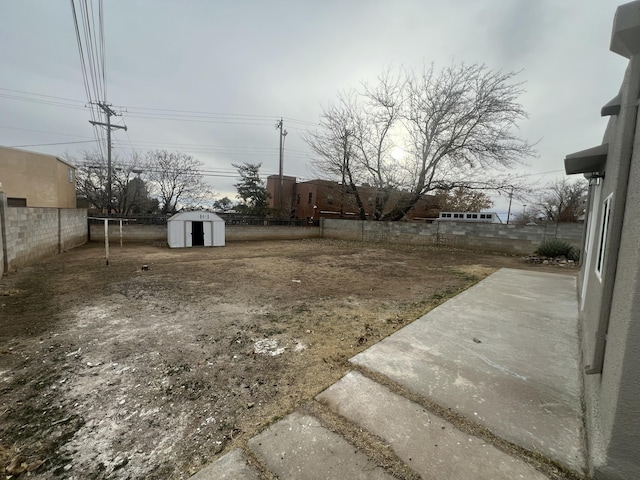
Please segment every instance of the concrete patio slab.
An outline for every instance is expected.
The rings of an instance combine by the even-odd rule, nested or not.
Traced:
[[[245,457],[241,449],[236,449],[229,452],[190,478],[190,480],[260,480],[260,475],[256,469],[248,465]]]
[[[384,439],[403,462],[426,479],[441,480],[512,480],[517,479],[546,480],[547,477],[522,461],[503,452],[480,439],[462,432],[451,424],[414,403],[356,372],[351,372],[315,398],[327,405],[335,412]]]
[[[393,478],[382,469],[371,463],[365,454],[359,451],[340,436],[326,429],[314,418],[300,413],[294,412],[276,423],[260,434],[248,441],[248,445],[258,456],[272,473],[276,474],[280,479],[323,480],[327,479],[374,480],[392,480]]]
[[[583,472],[585,468],[582,421],[576,285],[574,276],[507,269],[502,269],[389,337],[354,357],[352,362],[377,372],[442,406],[450,408],[486,427],[501,438],[543,455],[577,472]]]

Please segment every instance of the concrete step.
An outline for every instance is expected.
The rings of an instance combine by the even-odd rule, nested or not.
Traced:
[[[279,479],[320,480],[332,479],[359,480],[392,480],[393,477],[369,461],[366,455],[358,450],[337,434],[325,428],[313,417],[295,411],[276,423],[249,441],[248,446],[272,473],[276,474]]]
[[[548,478],[519,459],[511,456],[478,438],[462,432],[446,421],[427,411],[423,408],[357,372],[351,372],[318,396],[317,400],[335,412],[385,440],[401,460],[425,479],[442,480],[509,480],[520,479],[543,480]]]
[[[234,449],[229,452],[190,478],[192,480],[260,480],[260,475],[258,470],[248,465],[246,457],[241,449]]]
[[[501,438],[554,461],[578,473],[585,471],[579,362],[578,324],[575,278],[571,276],[506,269],[502,269],[390,336],[352,358],[351,362],[381,375],[438,405],[447,408],[483,426]]]

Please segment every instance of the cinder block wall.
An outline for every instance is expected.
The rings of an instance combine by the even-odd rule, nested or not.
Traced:
[[[5,219],[7,259],[8,269],[19,267],[32,263],[39,258],[58,253],[58,210],[45,208],[9,207],[6,211]]]
[[[225,229],[225,237],[226,241],[284,240],[313,238],[320,238],[320,227],[259,226],[227,225]],[[142,242],[167,241],[167,227],[159,225],[131,225],[123,224],[123,242]],[[90,237],[92,241],[104,241],[104,225],[91,223]],[[109,236],[110,242],[119,242],[120,233],[118,224],[112,222],[109,226]]]
[[[4,230],[5,234],[3,252],[6,257],[6,263],[3,267],[3,271],[28,265],[47,256],[59,253],[85,243],[87,238],[86,210],[80,209],[35,208],[18,207],[4,207]]]
[[[60,240],[60,251],[66,251],[81,245],[87,242],[88,231],[87,218],[87,211],[84,209],[59,209]]]
[[[430,224],[395,222],[382,222],[328,219],[323,219],[321,227],[323,237],[350,240],[357,240],[373,242],[397,243],[421,245],[444,244],[461,247],[527,254],[533,252],[545,239],[558,238],[580,247],[583,228],[582,224],[558,224],[528,226],[497,224],[488,224],[460,222],[437,222]]]
[[[131,224],[123,223],[122,230],[122,234],[123,242],[167,242],[167,229],[166,225],[149,225]],[[104,241],[105,234],[104,229],[104,222],[98,223],[90,223],[90,241]],[[120,227],[118,222],[109,222],[108,228],[109,232],[109,238],[110,242],[119,242],[120,236]]]
[[[323,219],[321,227],[253,226],[227,225],[225,233],[226,241],[287,240],[324,237],[338,239],[386,243],[396,243],[420,245],[442,244],[470,248],[527,254],[532,253],[545,239],[557,237],[576,246],[580,245],[582,234],[582,224],[565,224],[541,226],[526,226],[491,224],[477,224],[458,222],[442,222],[430,224]],[[151,225],[131,225],[123,224],[123,242],[142,242],[167,241],[167,226]],[[104,224],[91,224],[91,241],[104,241]],[[119,242],[119,224],[109,223],[109,237],[111,242]]]
[[[4,195],[0,191],[0,277],[5,271],[5,258],[4,239],[5,235],[4,224],[4,206],[3,199]]]
[[[226,241],[243,241],[266,240],[290,240],[312,238],[320,238],[320,227],[300,227],[278,226],[248,226],[232,225],[226,227],[225,233]]]

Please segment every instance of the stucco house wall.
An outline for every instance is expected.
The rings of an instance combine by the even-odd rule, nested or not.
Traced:
[[[5,193],[8,199],[25,199],[27,204],[20,206],[33,207],[76,208],[76,196],[75,167],[57,157],[18,149],[0,146],[0,177],[1,189]]]
[[[638,216],[640,209],[640,138],[638,100],[640,96],[640,0],[619,6],[615,16],[610,49],[630,60],[618,95],[603,108],[601,114],[610,117],[602,145],[569,155],[564,161],[567,174],[584,174],[589,180],[589,202],[583,247],[582,267],[578,283],[579,304],[582,329],[582,346],[586,411],[587,441],[589,448],[590,475],[595,479],[610,480],[640,478],[640,459],[637,454],[640,443],[640,298],[640,220]]]

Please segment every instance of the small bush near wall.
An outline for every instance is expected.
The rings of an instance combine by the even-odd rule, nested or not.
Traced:
[[[544,240],[535,252],[536,254],[541,256],[553,258],[563,256],[568,258],[573,248],[570,244],[560,239],[554,239]]]

